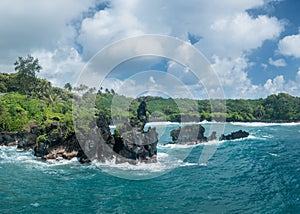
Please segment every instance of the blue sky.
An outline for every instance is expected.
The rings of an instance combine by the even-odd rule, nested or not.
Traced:
[[[286,92],[300,97],[300,19],[299,14],[300,2],[296,0],[249,0],[245,1],[235,0],[190,0],[186,1],[178,0],[168,1],[154,0],[150,1],[146,0],[86,0],[82,1],[70,0],[56,0],[50,1],[30,0],[26,1],[16,0],[1,0],[0,5],[0,29],[0,72],[13,72],[13,64],[18,56],[25,56],[29,53],[38,58],[43,68],[39,76],[49,79],[54,85],[62,86],[67,82],[75,84],[87,62],[101,49],[112,43],[125,38],[147,34],[156,34],[172,36],[188,42],[204,54],[219,77],[226,98],[254,98],[265,97],[274,93]],[[146,91],[149,84],[157,85],[157,89],[162,89],[157,72],[143,73],[143,80],[136,80],[137,72],[154,71],[162,71],[180,78],[187,89],[198,98],[205,98],[205,89],[189,70],[167,59],[156,57],[135,59],[121,64],[106,78],[105,86],[118,90],[126,82],[132,78],[130,90],[126,91],[127,95],[135,95],[137,90]],[[180,92],[181,88],[172,86],[173,90]],[[185,94],[176,93],[176,96],[185,96]]]

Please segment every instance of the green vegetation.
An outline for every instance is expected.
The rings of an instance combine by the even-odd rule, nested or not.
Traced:
[[[300,98],[283,93],[276,95],[271,95],[264,99],[251,100],[241,99],[232,99],[226,100],[226,106],[221,105],[212,111],[210,100],[204,100],[176,99],[148,96],[135,99],[116,94],[113,90],[101,89],[96,92],[95,88],[89,88],[83,85],[74,88],[70,83],[66,83],[64,88],[53,87],[49,81],[42,79],[36,77],[36,73],[41,70],[38,60],[29,55],[25,58],[19,57],[15,64],[16,73],[10,74],[4,73],[0,73],[0,130],[15,131],[25,130],[29,131],[32,126],[37,125],[44,129],[51,124],[59,123],[64,125],[69,133],[73,132],[73,122],[72,103],[74,100],[84,107],[79,109],[82,119],[88,118],[92,118],[100,114],[103,114],[114,121],[121,121],[127,118],[136,118],[137,114],[136,110],[139,104],[143,99],[147,104],[147,113],[151,121],[170,121],[179,122],[184,117],[191,121],[211,120],[213,118],[224,116],[225,108],[227,121],[300,121]],[[91,115],[91,108],[95,109],[95,115]],[[46,136],[40,136],[38,140],[43,141]],[[89,128],[89,124],[86,124],[85,130]]]

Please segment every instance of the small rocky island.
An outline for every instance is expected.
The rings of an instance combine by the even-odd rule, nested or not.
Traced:
[[[214,130],[209,137],[205,137],[204,135],[205,129],[202,125],[198,124],[194,124],[192,125],[188,125],[181,127],[175,129],[170,132],[171,138],[172,136],[172,141],[166,144],[173,144],[190,145],[194,145],[215,140],[217,140],[216,132]],[[227,135],[222,134],[220,138],[218,139],[219,141],[230,140],[245,138],[249,136],[249,133],[245,131],[240,130]]]

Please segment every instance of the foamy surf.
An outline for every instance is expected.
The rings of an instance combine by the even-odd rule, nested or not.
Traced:
[[[280,156],[277,154],[268,152],[268,154],[272,156],[276,157]]]
[[[187,167],[199,165],[197,163],[193,163],[185,162],[182,160],[177,158],[172,155],[162,152],[164,153],[158,153],[157,162],[155,163],[143,163],[131,164],[127,162],[123,163],[116,163],[116,159],[108,160],[106,162],[92,161],[91,167],[95,167],[99,168],[104,172],[121,178],[137,180],[142,180],[157,177],[168,172],[173,169],[180,167]]]
[[[230,122],[230,124],[240,126],[254,127],[258,127],[275,126],[299,126],[300,124],[300,122],[281,123],[274,123],[258,122]]]

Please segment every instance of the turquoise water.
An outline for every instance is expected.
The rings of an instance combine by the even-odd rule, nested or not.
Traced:
[[[216,151],[206,164],[199,165],[198,160],[207,145],[188,147],[165,146],[159,144],[159,163],[147,165],[143,164],[136,166],[125,164],[118,166],[111,163],[101,164],[96,162],[84,165],[79,164],[76,159],[69,161],[62,160],[42,161],[32,155],[32,151],[18,151],[13,147],[0,147],[0,213],[163,213],[300,213],[300,125],[256,124],[226,124],[225,133],[242,129],[250,132],[250,138],[219,143],[214,142]],[[160,132],[160,144],[168,141],[168,131],[178,125],[171,124],[166,127],[161,126],[157,127]],[[211,124],[203,124],[208,130]]]

